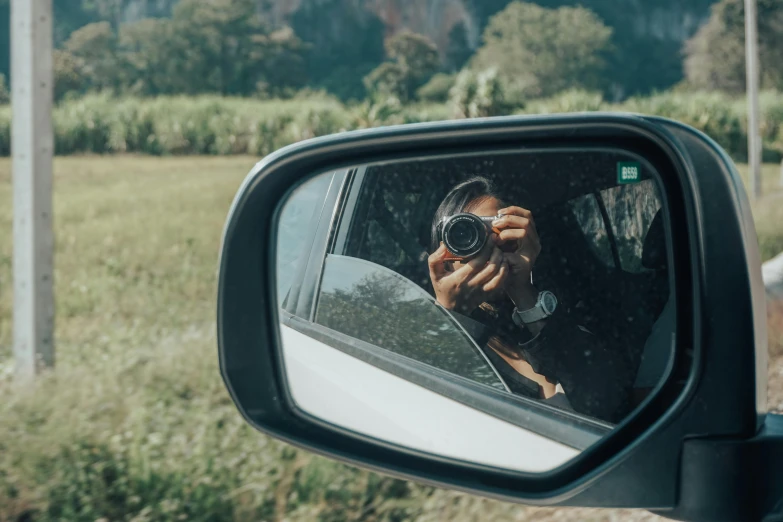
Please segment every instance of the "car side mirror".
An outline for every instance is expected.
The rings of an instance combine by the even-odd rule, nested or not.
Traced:
[[[509,117],[409,125],[345,133],[302,142],[270,154],[253,169],[234,200],[224,233],[219,273],[218,332],[221,374],[240,412],[256,429],[295,445],[388,474],[522,503],[577,506],[642,507],[676,518],[743,515],[736,500],[706,502],[706,484],[721,488],[735,471],[717,457],[734,448],[729,441],[777,444],[781,422],[766,413],[766,317],[757,241],[746,195],[733,164],[712,140],[690,127],[668,120],[633,115],[596,113],[539,117]],[[764,498],[758,512],[772,509],[774,498]]]

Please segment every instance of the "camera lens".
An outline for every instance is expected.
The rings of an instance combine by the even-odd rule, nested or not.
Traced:
[[[483,221],[479,217],[469,213],[461,213],[451,217],[444,222],[443,231],[443,240],[447,248],[452,254],[465,258],[471,257],[478,253],[483,247],[486,242],[488,236],[486,226]]]
[[[478,236],[475,225],[471,222],[466,222],[462,221],[454,224],[449,231],[449,237],[451,245],[456,248],[461,250],[470,248],[476,241]]]

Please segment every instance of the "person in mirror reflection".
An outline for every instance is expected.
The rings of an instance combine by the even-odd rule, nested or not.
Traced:
[[[619,422],[631,409],[632,380],[623,365],[621,353],[606,340],[599,338],[581,325],[576,313],[560,302],[550,317],[530,323],[516,323],[511,319],[515,309],[525,311],[535,307],[541,290],[533,285],[532,271],[542,247],[532,213],[524,208],[508,204],[491,181],[482,177],[475,177],[455,186],[442,201],[433,219],[431,254],[428,259],[430,277],[436,300],[455,317],[483,350],[513,393],[535,398],[610,422]],[[500,216],[491,224],[495,230],[481,252],[471,259],[451,262],[445,245],[439,241],[437,226],[443,218],[467,211],[480,216]]]

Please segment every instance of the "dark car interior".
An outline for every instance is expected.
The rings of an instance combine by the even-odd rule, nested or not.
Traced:
[[[638,368],[646,338],[668,299],[669,291],[664,223],[660,205],[650,213],[649,223],[642,223],[646,229],[634,232],[639,245],[631,260],[623,252],[610,218],[614,209],[607,206],[600,192],[618,188],[614,167],[619,159],[615,153],[591,151],[547,154],[510,154],[487,157],[420,161],[368,167],[361,178],[358,201],[351,220],[343,254],[371,261],[395,271],[433,294],[426,259],[429,254],[432,217],[441,201],[451,187],[474,174],[489,177],[508,194],[507,201],[532,211],[541,240],[542,250],[533,273],[535,285],[554,291],[562,305],[577,311],[584,325],[593,333],[618,339],[628,348],[626,356],[629,368]],[[590,198],[597,217],[592,221],[603,228],[601,245],[589,239],[574,210],[574,202]],[[657,194],[653,180],[647,183]],[[626,196],[633,202],[634,194]]]

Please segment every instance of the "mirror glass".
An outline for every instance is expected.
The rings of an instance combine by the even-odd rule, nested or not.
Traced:
[[[668,218],[658,175],[646,158],[621,150],[597,148],[505,151],[400,160],[359,166],[316,175],[290,193],[280,210],[277,251],[277,286],[284,364],[291,398],[303,413],[354,434],[421,452],[515,471],[540,472],[555,468],[597,442],[643,402],[667,375],[674,352],[675,319],[668,249]]]

